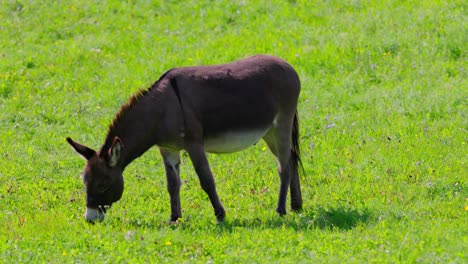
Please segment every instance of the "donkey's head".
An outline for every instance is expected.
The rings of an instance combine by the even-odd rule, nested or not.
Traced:
[[[105,153],[98,153],[94,150],[74,141],[68,137],[67,141],[74,149],[78,153],[88,161],[82,174],[82,178],[86,192],[86,206],[85,219],[91,223],[97,220],[102,221],[104,218],[106,210],[115,202],[121,198],[123,191],[124,184],[122,174],[122,169],[119,165],[120,161],[120,155],[123,144],[119,138],[115,137],[109,151]]]

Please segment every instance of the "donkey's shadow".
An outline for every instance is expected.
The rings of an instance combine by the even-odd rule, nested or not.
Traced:
[[[352,229],[359,225],[366,225],[376,221],[374,215],[366,208],[360,210],[346,207],[326,208],[321,207],[311,210],[305,210],[299,213],[292,213],[284,217],[279,217],[275,215],[266,219],[255,218],[251,219],[239,219],[229,220],[218,226],[220,229],[228,232],[237,227],[257,229],[271,229],[292,228],[296,230],[315,229],[315,228],[324,229],[335,229],[344,231]]]
[[[290,213],[284,217],[280,217],[276,214],[272,214],[268,217],[264,218],[254,218],[246,216],[241,216],[233,219],[228,217],[224,222],[216,226],[214,229],[223,232],[232,232],[235,228],[254,229],[260,230],[265,229],[274,229],[291,228],[296,230],[319,229],[348,231],[359,225],[367,225],[376,221],[375,214],[366,208],[360,209],[351,208],[348,206],[339,206],[337,207],[319,207],[311,209],[306,209],[298,213]],[[167,228],[167,222],[151,222],[129,221],[129,224],[137,227],[156,228]],[[195,228],[189,219],[174,225],[169,225],[173,229],[190,229]]]

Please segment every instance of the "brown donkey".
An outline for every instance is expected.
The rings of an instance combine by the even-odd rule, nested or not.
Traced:
[[[88,161],[82,176],[86,191],[86,210],[85,217],[87,221],[103,220],[106,210],[122,196],[124,183],[122,174],[126,166],[154,145],[158,146],[164,161],[171,206],[171,221],[175,222],[182,217],[179,192],[181,183],[179,172],[180,157],[179,153],[182,149],[188,153],[204,191],[209,195],[218,223],[225,219],[225,211],[218,197],[213,176],[205,152],[218,153],[227,153],[239,151],[254,145],[259,140],[263,138],[272,153],[277,157],[280,182],[279,196],[276,210],[281,216],[286,213],[286,201],[288,188],[290,188],[292,210],[302,210],[302,201],[298,169],[301,164],[299,146],[299,127],[296,107],[300,89],[300,81],[296,72],[287,62],[273,56],[259,55],[245,59],[222,65],[175,68],[167,72],[147,90],[132,96],[128,103],[123,106],[110,127],[104,144],[98,152],[67,138],[68,143]]]

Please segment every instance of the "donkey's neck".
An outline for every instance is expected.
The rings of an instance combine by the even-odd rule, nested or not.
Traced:
[[[130,163],[156,144],[155,139],[152,135],[157,128],[157,124],[164,110],[161,103],[159,103],[164,95],[164,91],[152,88],[146,91],[142,91],[131,97],[128,103],[122,106],[121,110],[116,116],[112,124],[109,129],[105,142],[100,151],[100,155],[108,155],[109,150],[115,137],[119,137],[121,139],[123,146],[121,153],[119,165],[122,166],[122,170]]]

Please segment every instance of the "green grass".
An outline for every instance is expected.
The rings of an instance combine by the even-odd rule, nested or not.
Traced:
[[[284,263],[396,263],[460,263],[468,261],[468,169],[467,8],[466,1],[248,1],[49,1],[6,1],[0,8],[0,262],[66,263],[77,262],[143,263],[147,262]],[[206,195],[200,186],[186,154],[181,168],[183,183],[181,194],[184,218],[178,225],[168,225],[170,211],[163,167],[157,149],[152,149],[125,170],[126,189],[123,197],[109,212],[104,222],[93,225],[84,223],[84,190],[79,176],[85,162],[64,142],[67,135],[97,149],[103,142],[107,128],[120,106],[138,89],[147,87],[171,67],[228,62],[258,53],[272,54],[286,59],[297,69],[303,84],[299,107],[303,158],[306,174],[303,178],[304,212],[280,217],[274,213],[279,185],[275,161],[263,142],[246,151],[230,155],[209,155],[220,197],[227,210],[227,223],[218,226]]]

